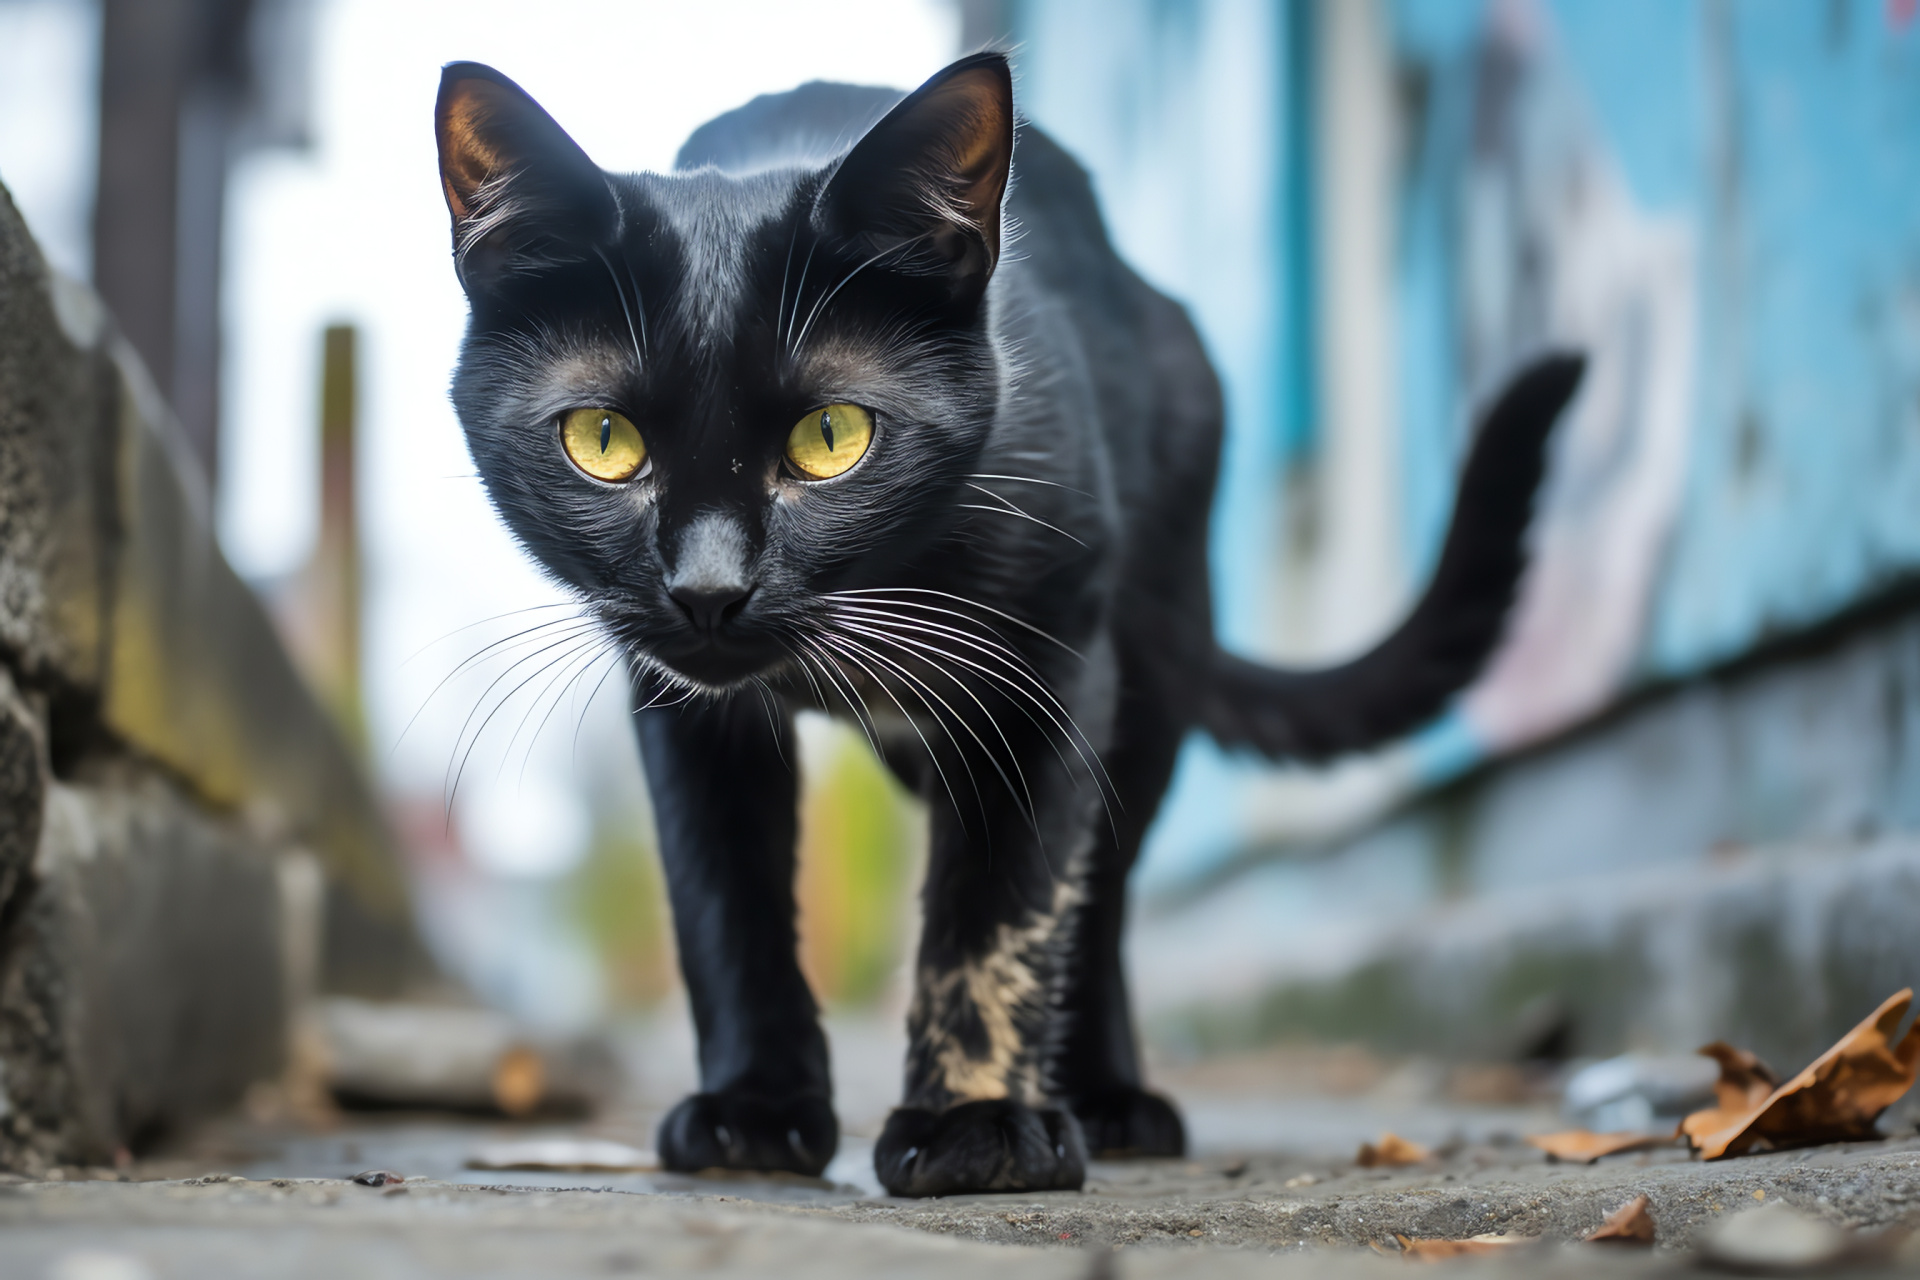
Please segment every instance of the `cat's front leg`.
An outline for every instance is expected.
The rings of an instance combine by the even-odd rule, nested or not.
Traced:
[[[689,1171],[712,1167],[820,1174],[837,1148],[838,1128],[832,1109],[827,1047],[814,1000],[797,963],[794,896],[796,780],[790,716],[776,715],[757,697],[639,711],[638,730],[656,816],[679,953],[699,1043],[701,1090],[676,1106],[661,1123],[656,1145],[665,1168]]]
[[[892,1113],[874,1150],[877,1176],[896,1195],[924,1196],[971,1192],[1077,1189],[1085,1179],[1086,1149],[1073,1114],[1047,1095],[1044,1073],[1058,992],[1060,951],[1075,892],[1071,875],[1056,876],[1029,833],[1007,823],[984,840],[976,828],[972,837],[951,810],[934,806],[932,853],[924,897],[925,925],[916,964],[904,1104]]]

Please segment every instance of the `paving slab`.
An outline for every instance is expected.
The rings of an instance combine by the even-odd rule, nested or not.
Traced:
[[[370,1189],[339,1180],[18,1183],[0,1192],[0,1273],[53,1280],[213,1280],[228,1276],[381,1280],[403,1277],[529,1276],[558,1277],[661,1273],[725,1276],[978,1275],[987,1265],[1019,1280],[1078,1276],[1077,1259],[1058,1250],[1010,1249],[895,1227],[780,1214],[774,1205],[749,1211],[716,1197],[665,1198],[626,1193],[466,1187],[435,1182]]]
[[[415,1113],[239,1114],[194,1129],[119,1169],[66,1168],[47,1180],[0,1182],[0,1277],[70,1280],[308,1276],[900,1275],[1113,1278],[1388,1275],[1408,1266],[1396,1238],[1539,1237],[1459,1264],[1473,1274],[1582,1277],[1695,1275],[1716,1224],[1784,1205],[1845,1233],[1857,1256],[1826,1259],[1815,1275],[1920,1270],[1920,1246],[1902,1253],[1908,1225],[1920,1226],[1920,1138],[1908,1109],[1885,1118],[1887,1139],[1699,1163],[1678,1147],[1611,1157],[1591,1166],[1552,1163],[1522,1137],[1563,1127],[1553,1077],[1514,1073],[1499,1102],[1462,1101],[1468,1076],[1422,1060],[1378,1061],[1347,1050],[1274,1052],[1156,1069],[1188,1117],[1192,1159],[1094,1163],[1084,1191],[903,1200],[883,1194],[870,1158],[898,1063],[897,1030],[836,1026],[843,1147],[823,1179],[671,1174],[644,1162],[660,1115],[689,1083],[677,1040],[658,1028],[634,1049],[630,1093],[592,1119],[523,1121]],[[618,1172],[469,1168],[502,1146],[586,1140],[632,1148],[635,1166]],[[1645,1194],[1657,1228],[1653,1249],[1576,1244],[1622,1203]],[[1409,1168],[1357,1168],[1356,1148],[1388,1130],[1434,1149],[1434,1158]],[[351,1176],[372,1169],[403,1175],[397,1186],[361,1187]]]
[[[1097,1164],[1085,1191],[1075,1196],[982,1196],[923,1201],[861,1199],[835,1209],[841,1217],[1004,1243],[1101,1239],[1124,1246],[1186,1242],[1271,1251],[1311,1246],[1390,1247],[1396,1237],[1463,1239],[1488,1234],[1577,1243],[1624,1203],[1643,1193],[1649,1197],[1661,1248],[1687,1249],[1727,1214],[1780,1202],[1849,1231],[1870,1231],[1899,1226],[1920,1215],[1920,1140],[1769,1154],[1716,1163],[1697,1162],[1678,1149],[1580,1166],[1550,1162],[1530,1148],[1469,1147],[1426,1165],[1393,1171],[1335,1167],[1278,1155],[1225,1161]]]
[[[1703,1234],[1738,1213],[1781,1203],[1845,1231],[1862,1246],[1848,1265],[1824,1264],[1817,1274],[1883,1274],[1920,1268],[1920,1252],[1904,1244],[1908,1223],[1920,1220],[1920,1137],[1697,1163],[1677,1149],[1609,1159],[1592,1166],[1553,1164],[1520,1143],[1463,1143],[1422,1166],[1382,1171],[1278,1152],[1183,1161],[1097,1162],[1084,1192],[894,1200],[836,1180],[631,1174],[457,1172],[371,1188],[340,1177],[239,1177],[229,1173],[143,1180],[162,1169],[66,1171],[64,1180],[0,1182],[0,1274],[54,1280],[215,1280],[228,1276],[595,1276],[629,1274],[820,1276],[888,1275],[1045,1277],[1382,1276],[1405,1267],[1396,1238],[1538,1237],[1538,1242],[1460,1261],[1474,1273],[1592,1277],[1695,1274]],[[491,1140],[501,1127],[403,1121],[354,1127],[279,1149],[282,1162],[442,1163],[460,1144]],[[1621,1203],[1647,1194],[1658,1231],[1654,1249],[1606,1248],[1576,1243]]]

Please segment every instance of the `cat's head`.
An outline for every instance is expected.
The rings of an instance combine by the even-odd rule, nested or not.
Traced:
[[[953,505],[992,425],[1001,388],[1000,359],[988,323],[988,283],[1002,252],[1002,210],[1015,136],[1008,67],[1000,54],[956,62],[896,105],[843,154],[823,164],[732,175],[711,167],[665,175],[603,172],[521,88],[488,67],[462,62],[445,68],[436,111],[441,176],[453,223],[454,263],[472,308],[452,394],[483,483],[511,530],[552,574],[583,595],[633,658],[709,690],[729,688],[787,662],[828,593],[874,587],[951,527]]]

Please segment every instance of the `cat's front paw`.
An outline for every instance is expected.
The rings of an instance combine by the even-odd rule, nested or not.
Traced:
[[[780,1171],[818,1177],[837,1149],[838,1125],[828,1100],[809,1096],[777,1099],[750,1093],[721,1092],[694,1094],[682,1100],[661,1122],[657,1138],[658,1153],[664,1169],[689,1172],[712,1168],[773,1172]]]
[[[967,1102],[938,1113],[906,1107],[893,1111],[875,1148],[875,1167],[879,1180],[891,1194],[917,1197],[973,1192],[1076,1190],[1085,1179],[1086,1150],[1078,1123],[1070,1113],[1055,1109],[1034,1109],[1007,1099]]]
[[[1074,1099],[1073,1110],[1082,1127],[1087,1148],[1099,1159],[1117,1159],[1147,1157],[1177,1157],[1185,1154],[1186,1138],[1183,1124],[1177,1109],[1163,1096],[1134,1087],[1122,1087]]]

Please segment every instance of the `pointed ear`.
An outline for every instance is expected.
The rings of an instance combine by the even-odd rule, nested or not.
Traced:
[[[957,298],[982,291],[1001,254],[1003,204],[1015,140],[1010,69],[1003,53],[985,53],[959,60],[934,76],[874,125],[838,166],[816,205],[830,232],[865,240],[874,252],[899,248],[893,269],[919,274],[946,275]]]
[[[601,171],[562,129],[524,90],[496,70],[479,63],[457,62],[444,67],[434,115],[442,184],[453,222],[456,268],[468,290],[491,283],[503,275],[584,257],[589,246],[613,234],[618,209]]]

